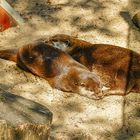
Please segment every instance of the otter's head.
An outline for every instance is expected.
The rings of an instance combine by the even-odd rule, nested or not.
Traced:
[[[65,52],[69,53],[73,48],[75,40],[76,39],[67,35],[62,34],[58,34],[56,35],[55,35],[49,38],[49,42],[53,45],[53,47],[60,49]]]
[[[69,53],[69,54],[76,48],[80,48],[78,47],[82,48],[91,46],[92,44],[88,42],[81,40],[80,40],[75,37],[63,34],[58,34],[56,35],[55,35],[49,38],[49,42],[53,45],[53,47],[63,50],[63,51]]]
[[[51,46],[47,44],[42,42],[37,42],[39,43],[35,43],[29,44],[20,48],[18,52],[18,60],[17,65],[22,68],[22,69],[27,70],[41,77],[52,77],[58,74],[58,67],[56,62],[59,57],[60,57],[61,53],[62,52],[58,49],[54,48]]]

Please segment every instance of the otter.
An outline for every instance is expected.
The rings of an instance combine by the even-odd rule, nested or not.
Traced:
[[[102,94],[102,86],[100,81],[100,77],[98,77],[95,72],[95,74],[90,72],[85,66],[81,64],[76,61],[69,55],[63,51],[43,42],[36,42],[25,45],[19,49],[1,50],[0,53],[0,58],[16,62],[17,66],[24,70],[32,73],[47,80],[52,87],[63,91],[70,92],[79,93],[79,87],[85,87],[87,91],[92,91],[93,98],[99,98]],[[87,94],[86,96],[90,98],[92,98],[92,97]]]
[[[134,92],[139,93],[140,91],[140,55],[137,53],[131,50],[117,46],[106,44],[93,44],[89,42],[87,42],[83,40],[78,39],[78,38],[63,34],[59,34],[52,36],[47,40],[45,40],[54,46],[52,47],[58,48],[69,54],[70,56],[78,62],[87,67],[92,73],[96,73],[100,78],[101,81],[104,88],[104,92],[105,96],[112,95],[126,95],[131,92]]]

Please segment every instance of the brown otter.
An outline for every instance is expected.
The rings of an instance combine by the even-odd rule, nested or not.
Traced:
[[[23,69],[41,77],[45,79],[49,82],[52,87],[54,87],[63,91],[72,92],[78,92],[79,90],[79,86],[83,86],[88,90],[93,91],[92,93],[96,96],[98,97],[99,92],[101,95],[102,91],[101,88],[102,90],[100,79],[96,74],[90,72],[87,68],[76,61],[70,56],[66,53],[45,43],[41,42],[36,42],[24,46],[16,50],[1,50],[0,53],[0,58],[6,59],[9,60],[16,62],[19,67]]]
[[[87,67],[91,72],[96,73],[97,76],[99,76],[101,81],[104,88],[104,93],[106,96],[109,95],[124,95],[132,91],[136,92],[140,92],[140,55],[133,51],[128,49],[117,46],[105,44],[94,44],[81,40],[78,39],[74,37],[62,34],[58,34],[49,38],[49,42],[55,47],[60,49],[64,51],[70,55],[77,61]]]

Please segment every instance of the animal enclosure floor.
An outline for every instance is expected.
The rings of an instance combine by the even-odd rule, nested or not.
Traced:
[[[107,97],[101,100],[94,100],[88,99],[77,94],[66,93],[52,88],[49,86],[48,82],[43,79],[36,77],[29,73],[23,71],[16,67],[15,63],[0,59],[0,87],[13,93],[35,101],[45,106],[51,110],[53,114],[53,122],[49,140],[140,140],[140,94],[130,93],[127,97],[115,96]],[[18,48],[25,44],[26,44],[42,37],[47,37],[59,33],[63,33],[76,36],[81,39],[94,43],[107,43],[132,49],[139,53],[140,51],[140,31],[135,27],[131,21],[131,19],[135,12],[139,10],[140,4],[140,0],[65,0],[51,0],[51,4],[47,3],[47,0],[8,0],[11,4],[21,15],[26,21],[26,22],[23,26],[11,28],[0,33],[0,49],[14,48]]]

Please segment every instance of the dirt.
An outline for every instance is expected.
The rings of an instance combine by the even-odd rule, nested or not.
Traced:
[[[67,93],[51,88],[47,81],[24,71],[16,67],[15,63],[3,60],[0,60],[0,86],[14,94],[19,95],[37,102],[49,108],[53,113],[53,123],[50,135],[50,140],[125,140],[140,140],[140,102],[139,104],[140,94],[130,93],[127,97],[115,96],[107,97],[101,100],[91,100],[77,94]],[[132,16],[139,10],[140,4],[140,0],[76,0],[78,1],[70,0],[49,0],[49,4],[47,0],[23,0],[25,1],[17,0],[8,0],[15,9],[15,10],[19,12],[26,22],[24,25],[8,29],[0,33],[0,49],[13,48],[17,48],[32,41],[42,37],[47,37],[59,33],[63,33],[76,36],[81,39],[94,43],[106,43],[132,49],[139,53],[140,47],[140,30],[134,26],[131,20]]]

